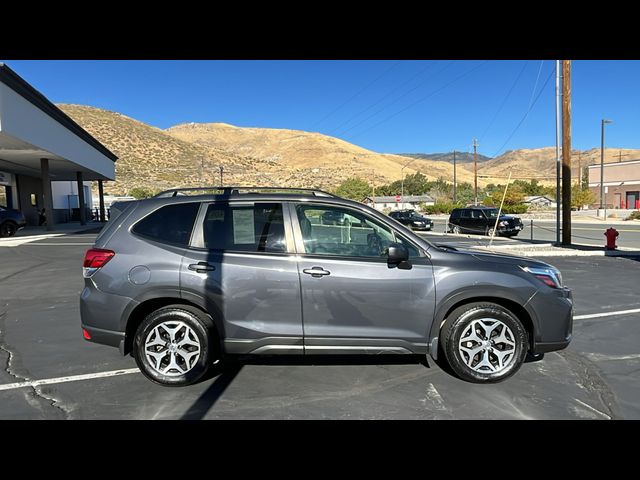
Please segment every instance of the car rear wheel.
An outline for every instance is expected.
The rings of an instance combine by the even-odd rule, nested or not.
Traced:
[[[528,350],[528,335],[521,322],[511,311],[497,304],[486,302],[475,302],[457,308],[449,315],[441,332],[443,350],[448,363],[454,373],[464,380],[476,383],[492,383],[504,380],[517,372],[524,361]]]
[[[219,360],[219,352],[217,336],[208,325],[205,314],[194,308],[178,306],[170,306],[154,311],[145,318],[138,328],[134,338],[133,353],[137,364],[143,374],[153,382],[167,386],[185,386],[195,383],[204,376],[214,361]]]
[[[460,228],[459,226],[455,225],[454,225],[452,229],[452,233],[456,234],[460,234],[461,233]]]
[[[17,224],[11,221],[6,221],[0,225],[0,237],[9,237],[13,236],[17,232],[18,228]]]

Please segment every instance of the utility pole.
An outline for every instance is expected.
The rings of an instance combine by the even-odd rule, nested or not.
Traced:
[[[219,166],[220,174],[220,187],[223,187],[223,170],[224,170],[223,166]]]
[[[562,130],[563,134],[562,147],[562,154],[563,158],[562,167],[562,245],[571,245],[571,60],[563,60],[562,67],[562,89],[563,93],[562,104]]]
[[[560,204],[561,200],[560,183],[560,98],[561,94],[560,89],[560,61],[556,59],[556,84],[555,88],[556,92],[556,99],[555,97],[556,105],[556,244],[560,244],[560,217],[561,213]]]
[[[477,182],[477,139],[474,138],[473,144],[474,152],[474,193],[475,201],[474,205],[477,206],[478,204]]]
[[[457,186],[456,165],[456,150],[454,150],[453,153],[453,202],[456,203],[457,201]]]

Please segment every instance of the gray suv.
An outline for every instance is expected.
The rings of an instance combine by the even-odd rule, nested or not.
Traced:
[[[83,336],[89,341],[118,347],[122,355],[132,354],[145,377],[162,385],[189,385],[201,379],[210,367],[234,354],[419,354],[446,361],[456,375],[471,382],[498,382],[516,373],[528,353],[537,354],[566,348],[571,339],[573,306],[571,291],[563,286],[560,272],[551,265],[529,259],[436,246],[392,219],[364,205],[318,191],[232,187],[224,189],[176,189],[150,199],[114,204],[111,218],[85,256],[83,273],[85,282],[80,301]],[[349,220],[336,225],[323,222],[328,214]]]

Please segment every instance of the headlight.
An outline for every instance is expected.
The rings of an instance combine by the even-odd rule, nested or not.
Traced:
[[[552,288],[560,288],[563,286],[562,281],[562,276],[559,270],[553,267],[532,267],[520,266],[521,269],[533,275],[544,283],[548,286]]]
[[[413,221],[413,224],[416,225],[421,225],[424,223],[420,221]]]
[[[508,226],[508,222],[506,221],[500,221],[499,224],[499,226],[506,227],[504,226]]]

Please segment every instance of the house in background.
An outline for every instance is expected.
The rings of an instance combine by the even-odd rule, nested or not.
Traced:
[[[426,205],[434,205],[434,199],[427,195],[406,195],[403,197],[397,196],[370,196],[363,199],[363,203],[379,211],[382,211],[387,208],[394,210],[412,209],[419,210],[418,204],[423,203]]]
[[[557,202],[553,199],[546,196],[536,195],[538,196],[526,196],[522,203],[523,203],[531,207],[538,208],[550,208],[555,206]]]

